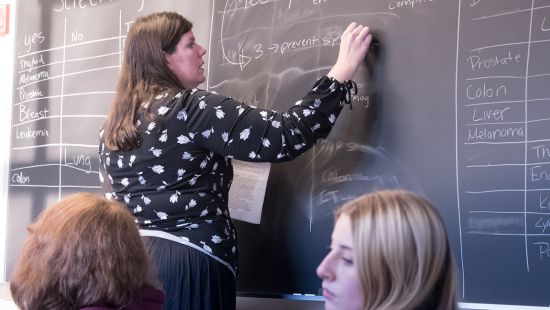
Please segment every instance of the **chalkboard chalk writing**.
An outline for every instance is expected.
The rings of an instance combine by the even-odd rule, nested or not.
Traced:
[[[114,0],[57,0],[57,5],[54,6],[53,10],[56,12],[61,12],[66,10],[77,9],[84,9],[90,7],[94,7],[99,5],[104,2],[111,2]]]

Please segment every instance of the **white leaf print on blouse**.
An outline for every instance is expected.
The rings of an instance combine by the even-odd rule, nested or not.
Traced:
[[[162,150],[160,149],[156,149],[153,147],[152,147],[148,150],[152,152],[155,157],[159,157],[162,153]]]
[[[124,195],[124,200],[126,204],[129,204],[130,202],[130,194],[126,194],[128,195]]]
[[[162,142],[166,142],[167,140],[167,129],[165,129],[164,131],[163,129],[161,136],[159,137],[159,141]]]
[[[165,106],[161,106],[158,110],[158,115],[163,115],[167,113],[167,112],[171,109]]]
[[[272,121],[271,125],[275,128],[279,128],[281,125],[282,124],[278,121]]]
[[[302,104],[303,100],[300,100],[296,102],[295,105],[297,106]]]
[[[239,117],[244,111],[245,109],[242,105],[237,107]]]
[[[164,167],[161,165],[155,165],[152,167],[148,167],[151,168],[155,173],[160,174],[164,173]]]
[[[131,155],[130,158],[129,162],[129,166],[132,167],[133,164],[136,158],[136,157],[135,155]]]
[[[313,114],[312,111],[313,110],[305,109],[304,109],[302,113],[303,115],[307,117],[308,116]]]
[[[219,236],[215,235],[213,235],[211,239],[212,242],[216,244],[220,243],[222,240]]]
[[[311,128],[313,132],[314,132],[322,126],[318,123],[317,123]]]
[[[146,183],[146,181],[144,177],[142,176],[143,172],[139,171],[141,172],[138,172],[138,180],[141,185],[145,185]]]
[[[147,131],[146,129],[145,133],[150,134],[150,131],[154,129],[156,127],[156,123],[155,122],[151,122],[147,127]]]
[[[156,188],[157,191],[161,191],[165,189],[168,184],[166,181],[162,181],[163,185],[160,186]]]
[[[182,169],[178,169],[177,174],[177,179],[178,181],[181,180],[186,171],[187,170]]]
[[[266,138],[262,138],[262,145],[265,147],[270,147],[270,140]]]
[[[204,169],[207,165],[208,161],[207,159],[203,159],[205,160],[201,161],[200,166],[201,169]]]
[[[134,215],[136,213],[138,213],[142,211],[142,207],[139,205],[137,205],[133,210]]]
[[[178,198],[181,193],[178,191],[175,192],[175,193],[170,196],[170,202],[172,203],[176,203],[178,200]]]
[[[121,184],[126,187],[127,186],[129,185],[129,181],[128,178],[124,178],[120,181],[120,185]]]
[[[184,152],[182,155],[182,159],[192,161],[194,160],[194,156],[193,158],[189,152]]]
[[[149,205],[151,203],[151,199],[146,196],[142,194],[141,198],[143,201],[145,205]]]
[[[321,104],[321,100],[317,98],[317,99],[314,100],[314,104],[313,104],[315,108],[319,108]]]
[[[202,134],[203,137],[207,139],[209,138],[212,133],[214,133],[214,128],[212,127],[211,129],[203,131]]]
[[[201,212],[200,217],[203,217],[207,215],[208,214],[208,210],[206,209],[205,209]]]
[[[203,249],[208,252],[211,253],[212,253],[212,249],[207,245],[206,246],[205,242],[202,241],[199,243],[203,244]]]
[[[177,137],[177,143],[180,144],[186,144],[192,142],[192,140],[186,136],[185,135],[181,135]]]
[[[303,149],[302,148],[306,145],[302,143],[303,144],[298,144],[294,145],[294,149],[297,150]]]
[[[203,100],[202,99],[199,103],[199,109],[203,110],[205,109],[207,105],[205,101]]]
[[[188,184],[192,186],[196,184],[195,183],[197,182],[198,177],[202,176],[200,175],[195,174],[195,176],[189,180]]]
[[[186,121],[187,119],[187,114],[185,110],[180,110],[177,115],[177,119],[179,120],[183,120]]]
[[[191,199],[187,205],[185,206],[185,210],[187,210],[196,206],[197,204],[196,200],[192,199]]]
[[[259,157],[259,155],[258,155],[253,151],[252,150],[249,154],[249,158],[254,159],[257,157]]]
[[[160,219],[162,220],[166,220],[168,217],[167,213],[163,212],[159,212],[155,211],[155,212]]]
[[[334,124],[336,120],[336,116],[334,114],[330,114],[329,118],[328,118],[331,124]]]
[[[242,131],[241,131],[240,135],[240,139],[244,141],[245,141],[249,138],[250,132],[250,131],[252,127],[248,127],[250,128],[247,128]]]
[[[217,109],[216,110],[216,117],[219,119],[223,119],[225,115],[225,111],[224,113],[221,109],[221,106],[218,106],[213,108]]]
[[[266,121],[267,121],[267,117],[268,115],[267,111],[261,111],[260,114],[263,120]]]
[[[117,166],[120,168],[124,167],[123,166],[123,162],[122,159],[123,161],[123,156],[119,156],[119,158],[117,162]]]

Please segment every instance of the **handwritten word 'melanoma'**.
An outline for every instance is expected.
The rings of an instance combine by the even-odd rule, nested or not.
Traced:
[[[389,4],[389,9],[393,10],[394,9],[407,6],[413,8],[417,4],[424,4],[422,3],[437,1],[435,0],[391,0]]]
[[[31,83],[29,82],[35,82],[47,79],[49,78],[49,73],[46,69],[36,73],[31,74],[27,73],[20,74],[19,85]]]
[[[476,127],[475,129],[468,129],[468,137],[467,141],[484,141],[501,139],[509,137],[524,137],[524,129],[521,127],[502,128],[496,129],[490,129],[480,128]]]

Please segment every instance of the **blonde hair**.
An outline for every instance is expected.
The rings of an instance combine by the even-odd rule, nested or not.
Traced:
[[[411,192],[400,190],[385,190],[364,195],[346,204],[335,212],[336,219],[343,214],[348,215],[351,221],[354,244],[354,256],[365,300],[364,310],[429,309],[442,310],[457,309],[457,281],[456,270],[446,231],[440,215],[427,200]]]
[[[43,211],[35,222],[28,227],[29,235],[24,244],[20,257],[10,281],[10,288],[15,303],[22,309],[77,309],[81,307],[100,304],[108,306],[119,307],[131,302],[139,289],[148,284],[149,268],[148,255],[132,216],[126,207],[116,202],[87,193],[78,193],[69,196]]]

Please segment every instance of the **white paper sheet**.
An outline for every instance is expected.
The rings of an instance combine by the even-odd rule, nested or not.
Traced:
[[[264,197],[271,164],[269,163],[263,163],[245,162],[236,160],[232,160],[234,171],[234,179],[229,194],[229,209],[232,218],[243,221],[255,224],[259,224],[261,219]]]

